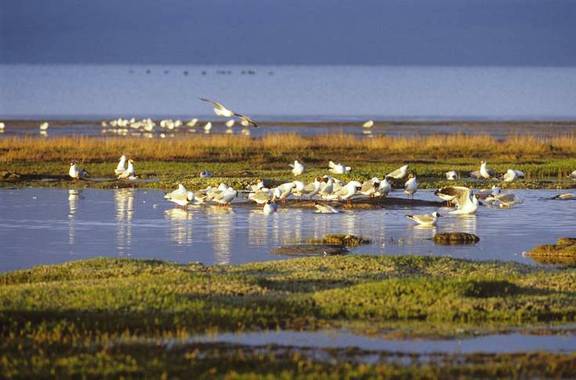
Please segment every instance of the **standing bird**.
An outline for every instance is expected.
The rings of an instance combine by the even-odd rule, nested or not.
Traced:
[[[49,126],[49,123],[48,122],[44,122],[40,124],[39,129],[42,131],[44,131],[48,130]]]
[[[235,190],[231,187],[227,187],[226,189],[221,192],[216,194],[211,200],[215,202],[222,205],[229,205],[232,201],[237,195],[237,191]]]
[[[487,166],[487,162],[485,161],[481,161],[481,164],[479,172],[481,178],[488,179],[490,178],[495,174],[494,171]]]
[[[398,180],[405,178],[408,173],[408,165],[405,165],[391,172],[384,177],[386,178],[390,178]]]
[[[85,178],[89,175],[87,171],[78,167],[77,163],[74,161],[70,163],[69,173],[68,173],[71,178],[76,179],[81,179]]]
[[[302,174],[304,171],[304,165],[297,160],[295,160],[293,164],[289,164],[292,169],[292,173],[294,176],[298,176]]]
[[[380,186],[380,180],[376,177],[375,177],[371,179],[363,182],[362,185],[361,189],[359,191],[360,194],[371,197],[375,196]]]
[[[391,192],[392,188],[392,186],[389,181],[385,178],[380,182],[380,184],[377,193],[374,195],[379,196],[387,197],[390,192]]]
[[[122,155],[119,160],[119,162],[115,170],[115,175],[117,176],[123,173],[126,169],[126,161],[127,159],[125,155]]]
[[[568,177],[572,179],[576,179],[576,170],[574,170]]]
[[[194,128],[198,122],[198,119],[196,118],[192,118],[194,119],[189,120],[186,124],[187,127]]]
[[[409,178],[405,183],[404,190],[405,188],[404,192],[411,197],[412,199],[415,192],[416,192],[418,188],[418,184],[416,178],[413,174],[409,174]]]
[[[447,180],[452,181],[457,180],[459,177],[457,172],[453,170],[446,172],[445,175]]]
[[[230,118],[234,116],[235,112],[227,108],[222,104],[221,103],[204,98],[200,98],[201,101],[207,102],[212,104],[214,108],[213,107],[214,112],[216,115],[225,117]]]
[[[369,120],[365,122],[362,126],[364,128],[369,129],[373,127],[374,126],[374,122],[373,120]]]
[[[231,120],[226,121],[225,126],[228,128],[232,128],[234,126],[235,122],[235,120],[233,119],[229,119]]]
[[[437,223],[437,221],[440,216],[438,212],[433,212],[432,214],[410,215],[406,215],[407,218],[414,221],[420,225],[425,226],[435,226]]]
[[[502,180],[505,182],[512,182],[518,178],[519,178],[517,171],[516,171],[512,169],[508,169],[506,173],[502,176]]]
[[[212,128],[212,124],[211,122],[207,122],[204,126],[203,128],[205,132],[206,133],[210,133],[210,132]]]
[[[128,166],[126,170],[120,174],[119,174],[117,178],[120,179],[127,179],[132,180],[136,179],[136,175],[134,166],[134,162],[131,158],[128,161]]]

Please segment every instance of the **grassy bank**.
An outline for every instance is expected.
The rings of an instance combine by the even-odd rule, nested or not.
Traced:
[[[110,188],[126,186],[169,188],[181,181],[193,189],[224,182],[238,187],[255,182],[257,178],[272,179],[278,183],[294,179],[288,165],[294,158],[305,162],[306,171],[299,179],[311,182],[315,176],[326,174],[328,160],[341,161],[353,167],[352,173],[341,178],[363,180],[376,176],[382,177],[387,173],[405,163],[410,163],[410,170],[419,177],[420,187],[436,187],[445,184],[444,172],[456,169],[464,178],[457,183],[486,188],[499,181],[472,182],[467,178],[470,171],[478,170],[480,159],[487,159],[491,167],[501,174],[511,167],[525,172],[526,179],[504,186],[532,188],[567,188],[576,186],[576,182],[566,177],[576,168],[576,138],[566,137],[539,139],[532,137],[514,137],[502,142],[486,136],[437,136],[417,138],[383,137],[364,139],[342,135],[307,137],[292,135],[275,135],[257,139],[241,136],[208,136],[163,140],[132,139],[68,138],[41,139],[37,138],[14,138],[0,139],[0,164],[5,178],[0,178],[0,186],[18,185]],[[137,172],[143,182],[118,182],[112,175],[118,156],[124,153],[135,159]],[[78,159],[96,181],[71,181],[67,175],[69,160]],[[213,171],[215,178],[199,180],[198,173],[203,170]]]
[[[181,376],[193,370],[206,376],[237,372],[245,374],[299,374],[314,377],[328,374],[329,365],[295,350],[258,351],[245,347],[191,344],[167,350],[159,341],[170,338],[184,339],[192,334],[214,331],[234,331],[275,328],[306,329],[347,327],[360,333],[379,334],[393,333],[448,336],[521,327],[540,322],[574,322],[576,318],[576,269],[543,269],[509,263],[477,263],[447,258],[350,256],[313,258],[230,266],[179,265],[155,261],[141,261],[118,259],[96,259],[30,269],[0,275],[0,372],[15,377],[55,375],[68,376],[84,372],[139,376],[144,372]],[[501,356],[471,356],[463,362],[450,356],[441,359],[440,364],[416,363],[406,366],[395,364],[340,364],[334,369],[364,376],[414,374],[419,370],[431,377],[453,374],[514,376],[519,374],[561,375],[576,358],[572,355],[545,355],[539,356],[517,355],[515,360],[526,363],[522,370]]]

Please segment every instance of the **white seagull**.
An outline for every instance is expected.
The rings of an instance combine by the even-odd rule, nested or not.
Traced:
[[[475,214],[478,208],[479,204],[478,200],[473,193],[471,189],[461,186],[455,186],[439,189],[444,193],[450,193],[455,195],[452,201],[457,204],[457,209],[449,212],[451,214],[462,215],[466,215]]]
[[[294,176],[298,176],[302,174],[304,171],[304,165],[297,160],[295,160],[293,164],[289,164],[292,169],[292,173]]]
[[[405,178],[408,173],[408,165],[405,165],[391,172],[384,177],[387,178],[397,179],[397,180]]]
[[[373,120],[370,120],[366,121],[363,125],[362,124],[363,128],[367,128],[368,129],[373,127],[374,126],[374,122]]]
[[[412,198],[413,198],[414,192],[415,194],[418,188],[418,184],[416,178],[413,174],[409,174],[409,178],[405,183],[404,190],[405,188],[404,192]]]
[[[445,175],[447,180],[452,181],[457,180],[459,177],[457,172],[453,170],[446,172]]]
[[[267,215],[271,214],[277,211],[278,207],[278,206],[275,201],[270,200],[269,199],[263,207],[263,212],[266,216]]]
[[[68,173],[71,178],[76,179],[82,179],[88,177],[88,172],[83,169],[79,168],[76,162],[71,162],[70,164],[69,173]]]
[[[165,194],[164,198],[180,206],[185,206],[194,201],[195,199],[195,195],[192,191],[188,191],[182,184],[178,184],[178,188],[170,193]]]
[[[117,176],[123,173],[126,169],[126,161],[127,159],[125,155],[122,155],[119,160],[119,162],[115,170],[115,175]]]
[[[127,179],[132,180],[136,179],[136,175],[134,166],[134,162],[131,158],[128,161],[128,166],[126,170],[120,174],[118,175],[118,179]]]
[[[337,164],[332,161],[329,161],[329,164],[328,164],[330,172],[336,174],[346,174],[350,172],[351,171],[351,167],[346,166],[340,163]]]
[[[406,215],[407,218],[423,226],[435,226],[437,223],[437,221],[440,216],[438,212],[433,212],[432,214],[410,215]]]
[[[216,115],[225,117],[230,118],[234,116],[235,116],[235,112],[227,108],[222,104],[218,102],[205,98],[200,98],[202,101],[210,103],[213,105],[214,112]]]

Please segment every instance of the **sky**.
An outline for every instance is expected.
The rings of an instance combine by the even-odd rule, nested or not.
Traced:
[[[201,0],[0,0],[0,63],[63,64],[271,64],[336,65],[503,66],[576,66],[576,0]]]

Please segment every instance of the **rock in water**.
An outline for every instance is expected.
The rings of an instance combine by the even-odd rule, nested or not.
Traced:
[[[445,245],[468,244],[473,244],[477,243],[480,239],[477,235],[468,233],[458,232],[447,232],[443,233],[436,233],[433,239],[434,243],[439,244]]]

